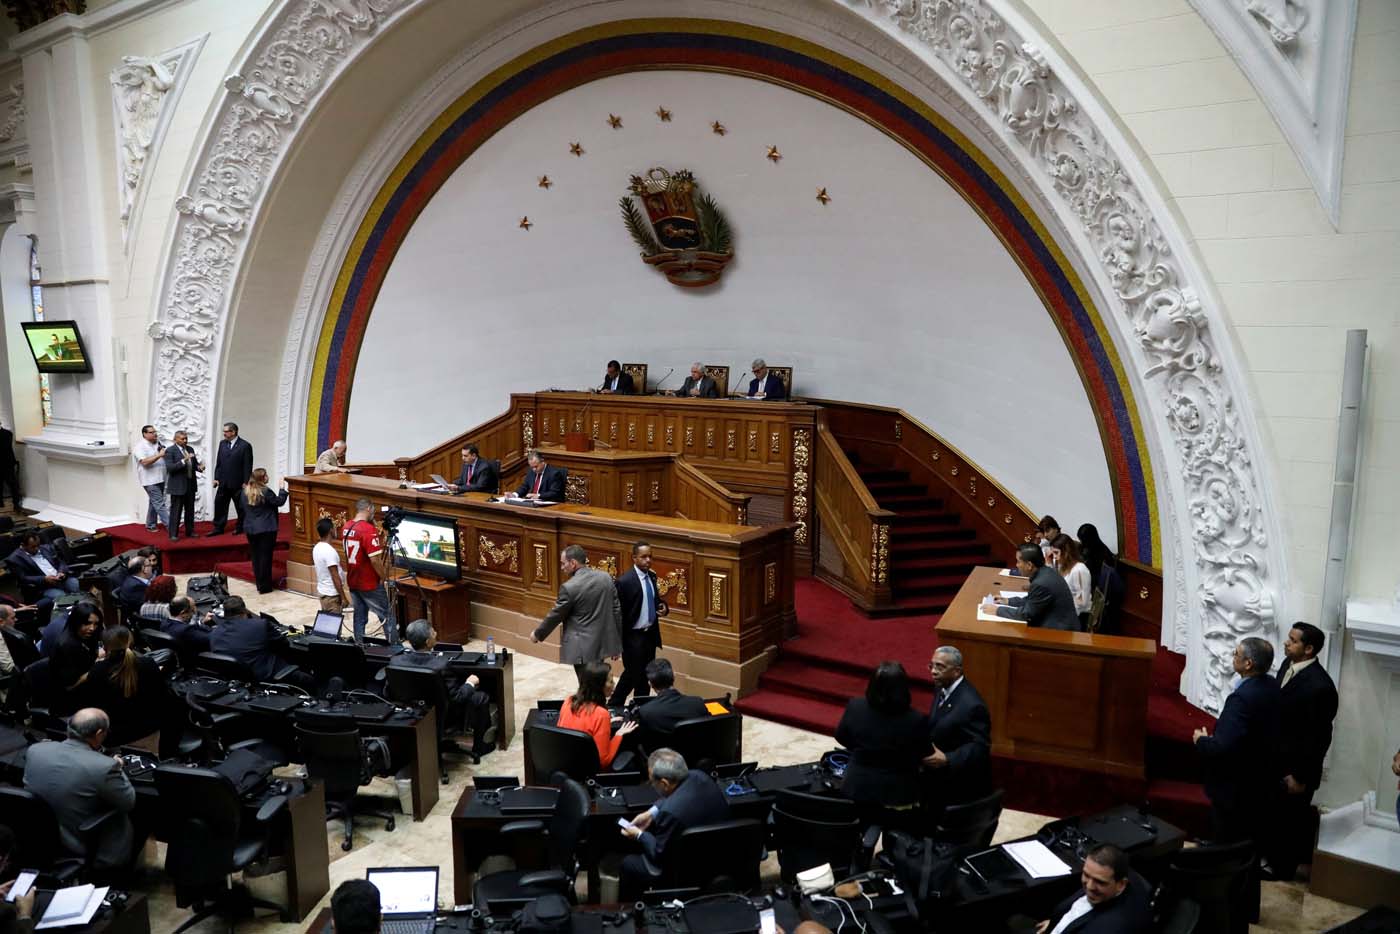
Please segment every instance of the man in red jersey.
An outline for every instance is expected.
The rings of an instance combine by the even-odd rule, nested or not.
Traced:
[[[356,501],[356,512],[354,520],[346,524],[342,534],[347,567],[346,580],[353,610],[353,631],[356,642],[363,642],[369,613],[372,608],[383,625],[385,638],[392,644],[398,642],[398,633],[392,605],[388,599],[381,577],[387,568],[388,559],[380,538],[380,532],[371,519],[374,509],[373,502],[365,497]]]

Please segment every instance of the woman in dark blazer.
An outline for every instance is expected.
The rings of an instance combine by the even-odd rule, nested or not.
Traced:
[[[52,712],[58,716],[65,715],[83,707],[84,687],[91,670],[98,657],[103,621],[101,610],[93,603],[85,600],[73,605],[57,640],[55,651],[51,657],[51,682],[53,687]]]
[[[285,478],[278,494],[274,495],[268,487],[269,477],[265,468],[256,468],[249,480],[239,491],[238,496],[243,509],[243,527],[249,542],[250,558],[258,592],[264,594],[274,591],[272,575],[272,558],[276,543],[279,520],[279,509],[287,501],[288,491]]]
[[[86,686],[89,690],[88,704],[102,709],[109,715],[110,723],[106,746],[134,745],[155,753],[168,691],[166,677],[151,658],[132,649],[132,632],[125,626],[117,625],[106,629],[103,634],[104,656],[92,666]]]
[[[920,762],[931,751],[927,718],[912,708],[908,676],[900,663],[886,660],[878,666],[868,684],[865,696],[850,700],[834,736],[850,753],[851,759],[844,776],[843,794],[856,802],[866,821],[891,827],[908,826],[920,796],[919,773]]]

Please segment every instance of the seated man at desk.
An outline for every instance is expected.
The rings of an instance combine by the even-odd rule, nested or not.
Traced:
[[[599,390],[600,393],[609,394],[635,394],[636,390],[633,378],[630,374],[623,372],[618,360],[610,360],[607,365],[605,378]]]
[[[752,362],[752,371],[755,377],[750,381],[747,394],[748,398],[776,401],[785,399],[785,390],[781,379],[767,369],[765,360],[758,358]]]
[[[674,750],[664,748],[653,751],[648,758],[649,781],[661,796],[661,800],[634,819],[622,832],[625,837],[638,841],[643,853],[626,855],[621,864],[620,892],[623,902],[631,902],[661,875],[666,862],[666,850],[671,840],[685,829],[729,820],[728,806],[723,793],[710,776],[702,771],[689,769],[683,757]]]
[[[345,472],[345,460],[347,449],[346,442],[342,440],[335,440],[331,447],[319,454],[314,467],[314,474],[340,473]]]
[[[1153,930],[1150,908],[1150,887],[1142,877],[1131,871],[1128,856],[1116,846],[1105,844],[1094,848],[1086,855],[1081,872],[1081,889],[1057,905],[1050,917],[1036,925],[1036,934],[1128,934]]]
[[[188,658],[203,652],[211,651],[211,631],[204,626],[195,623],[196,608],[192,599],[187,596],[177,596],[169,602],[169,615],[161,621],[160,630],[170,635],[176,640],[177,655]]]
[[[638,721],[644,729],[650,732],[670,733],[681,721],[708,716],[708,711],[703,698],[681,694],[674,686],[674,672],[672,664],[665,658],[655,658],[646,665],[645,674],[651,688],[655,693],[655,697],[637,708]]]
[[[681,388],[676,392],[676,396],[691,398],[719,398],[719,392],[715,380],[706,373],[702,364],[697,362],[692,364],[690,368],[690,374],[682,384]]]
[[[223,601],[224,617],[210,637],[211,651],[228,655],[248,666],[259,681],[269,682],[281,676],[282,681],[310,692],[315,691],[315,681],[310,675],[284,663],[278,654],[279,647],[285,644],[285,635],[267,618],[249,615],[242,597],[230,596]]]
[[[448,486],[452,492],[474,492],[497,493],[499,488],[499,470],[493,461],[481,459],[477,445],[469,442],[461,449],[462,468],[456,482]]]
[[[154,576],[155,560],[135,554],[128,562],[128,575],[117,588],[113,596],[116,603],[130,616],[139,615],[141,606],[145,601],[146,591]]]
[[[1027,543],[1017,547],[1017,571],[1030,580],[1026,597],[1014,597],[1004,601],[1000,598],[982,605],[982,612],[1009,619],[1023,621],[1030,627],[1038,627],[1078,632],[1081,626],[1071,591],[1059,572],[1045,564],[1044,555],[1039,545]]]
[[[545,456],[539,450],[532,450],[527,457],[528,470],[516,493],[517,497],[550,502],[563,502],[565,498],[565,489],[566,471],[548,465]]]
[[[478,759],[494,750],[495,729],[492,719],[489,694],[479,689],[480,679],[474,673],[461,682],[448,674],[449,660],[435,651],[437,633],[426,619],[419,619],[410,623],[406,629],[406,637],[410,645],[409,650],[390,659],[389,667],[426,669],[437,673],[445,682],[448,704],[447,718],[450,724],[464,724],[472,731],[473,739],[471,754]]]
[[[10,556],[8,560],[19,574],[27,600],[41,597],[56,599],[67,593],[76,593],[79,589],[79,581],[56,551],[53,545],[41,545],[39,535],[30,531],[23,538],[20,546]]]

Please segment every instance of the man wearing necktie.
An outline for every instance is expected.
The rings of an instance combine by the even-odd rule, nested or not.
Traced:
[[[548,465],[542,453],[538,451],[531,451],[527,456],[528,471],[517,492],[517,497],[548,502],[564,502],[567,471]]]
[[[236,423],[228,422],[223,425],[223,438],[218,447],[213,482],[215,493],[211,536],[221,535],[225,531],[230,501],[234,505],[236,516],[234,534],[243,534],[244,508],[238,497],[238,492],[250,479],[253,469],[253,451],[251,445],[240,437]]]
[[[649,684],[645,671],[662,644],[658,617],[666,615],[667,607],[660,599],[656,575],[651,569],[652,549],[648,543],[638,541],[632,548],[632,570],[619,574],[615,585],[621,612],[623,672],[618,678],[608,706],[617,707],[625,703],[630,692],[641,698],[649,694]]]
[[[609,394],[634,394],[636,390],[634,381],[631,375],[623,371],[618,361],[613,360],[608,363],[604,380],[599,390],[600,393]]]
[[[969,802],[985,796],[993,791],[990,764],[990,714],[985,702],[972,684],[964,678],[962,654],[955,646],[945,645],[935,651],[928,667],[937,688],[929,719],[933,752],[923,760],[927,775],[925,808],[935,815],[948,805]]]
[[[456,483],[449,485],[453,492],[474,492],[497,493],[499,485],[499,475],[495,462],[480,458],[477,444],[468,443],[461,449],[462,467]]]

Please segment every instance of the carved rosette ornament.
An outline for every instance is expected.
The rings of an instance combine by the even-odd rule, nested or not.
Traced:
[[[616,578],[618,571],[618,560],[615,556],[609,555],[590,560],[590,565],[607,573],[611,577]]]
[[[872,543],[870,565],[870,578],[872,583],[879,584],[885,584],[888,579],[889,525],[878,523],[872,526]]]
[[[1232,674],[1231,653],[1240,638],[1251,635],[1273,636],[1276,598],[1265,517],[1260,507],[1262,485],[1236,398],[1196,287],[1162,231],[1175,225],[1160,221],[1122,160],[1077,102],[1038,46],[1023,40],[982,0],[859,0],[878,19],[885,19],[924,46],[981,103],[987,117],[1049,177],[1063,216],[1074,218],[1094,245],[1117,300],[1115,311],[1139,349],[1140,374],[1150,394],[1163,400],[1172,446],[1179,457],[1194,544],[1197,610],[1202,619],[1201,636],[1211,657],[1199,702],[1210,711],[1220,710]],[[1254,2],[1256,8],[1283,4]]]
[[[503,570],[503,565],[508,566],[510,573],[518,573],[519,568],[518,555],[518,544],[514,541],[498,544],[487,536],[479,535],[478,566],[483,569],[497,571]]]
[[[792,513],[795,526],[794,538],[797,544],[806,544],[808,539],[808,520],[809,502],[808,495],[811,431],[805,428],[798,428],[793,431],[793,490]]]
[[[657,575],[657,591],[661,597],[666,597],[674,592],[674,597],[671,602],[680,606],[686,606],[688,602],[688,582],[686,569],[678,567],[663,575]]]
[[[589,504],[589,481],[587,477],[579,476],[568,476],[566,480],[566,502],[584,505]]]

